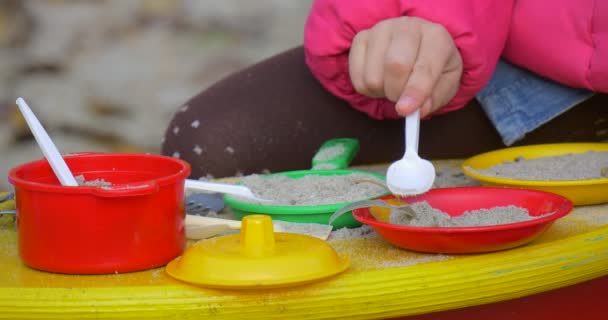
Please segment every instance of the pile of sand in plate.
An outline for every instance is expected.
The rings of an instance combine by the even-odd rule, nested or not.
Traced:
[[[526,159],[523,157],[518,157],[513,161],[506,161],[500,164],[481,170],[469,168],[468,169],[481,175],[526,180],[556,181],[565,180],[576,180],[595,179],[608,177],[608,152],[587,151],[589,152],[543,157],[532,159]]]
[[[547,215],[535,216],[531,216],[527,209],[512,205],[504,206],[497,206],[492,208],[467,211],[458,216],[452,217],[448,214],[431,206],[427,201],[421,201],[412,204],[408,207],[413,210],[392,209],[389,218],[391,224],[412,226],[419,227],[466,227],[489,226],[500,225],[533,220]]]
[[[267,199],[272,200],[272,205],[316,205],[331,204],[357,201],[379,196],[388,192],[382,180],[370,175],[362,173],[350,173],[343,175],[320,175],[312,174],[304,176],[300,178],[293,178],[283,175],[251,175],[244,177],[241,181],[242,184],[250,188],[256,196]],[[239,200],[245,202],[254,202],[256,201],[238,197]]]

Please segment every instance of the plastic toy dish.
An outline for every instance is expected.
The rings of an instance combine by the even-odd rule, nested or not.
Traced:
[[[315,282],[342,272],[348,268],[350,264],[348,257],[338,255],[336,251],[324,241],[310,236],[287,233],[274,233],[271,218],[266,215],[251,215],[244,218],[240,234],[229,235],[201,241],[188,248],[183,255],[170,262],[165,269],[170,276],[185,282],[216,288],[235,289],[263,289],[285,287]]]
[[[59,273],[76,274],[106,274],[144,270],[164,265],[183,252],[186,242],[184,228],[184,181],[190,172],[190,164],[174,158],[154,155],[86,153],[63,157],[75,176],[82,175],[88,181],[100,179],[109,182],[111,186],[62,186],[46,160],[35,161],[18,166],[9,172],[9,180],[15,187],[19,255],[24,263],[32,268]]]
[[[290,171],[271,174],[265,176],[282,175],[295,179],[311,175],[331,176],[336,175],[362,174],[367,175],[371,178],[385,181],[385,176],[367,171],[346,169],[355,156],[359,149],[359,141],[351,138],[336,138],[325,141],[317,151],[312,160],[312,169],[308,170]],[[347,204],[343,202],[323,205],[279,205],[245,202],[227,194],[224,198],[225,203],[232,208],[236,218],[241,219],[245,216],[252,214],[263,214],[271,216],[273,220],[277,220],[300,223],[311,223],[328,224],[330,216],[337,210]],[[362,225],[352,217],[352,213],[348,212],[332,223],[334,229],[345,228],[354,228]],[[389,194],[388,190],[384,193],[369,197],[374,198]]]
[[[323,205],[296,205],[292,206],[286,205],[274,205],[260,204],[241,201],[227,194],[224,198],[227,205],[231,207],[236,218],[241,219],[245,216],[252,214],[265,214],[271,216],[273,220],[279,220],[292,222],[328,224],[330,216],[337,210],[347,204],[343,202]],[[338,169],[336,170],[306,170],[285,172],[268,175],[284,175],[294,179],[301,178],[308,175],[320,175],[324,176],[337,175],[346,175],[356,173],[364,174],[376,179],[384,180],[384,176],[366,171]],[[347,227],[350,228],[359,227],[361,224],[351,216],[353,214],[345,214],[331,224],[336,229]],[[374,198],[388,194],[388,190],[386,193],[374,196]]]
[[[512,161],[519,157],[530,159],[552,156],[581,153],[589,151],[608,152],[608,143],[562,143],[558,144],[543,144],[501,149],[477,155],[464,161],[461,168],[465,174],[479,181],[484,185],[516,187],[552,192],[566,197],[572,201],[574,205],[588,205],[608,202],[608,178],[603,178],[580,180],[562,180],[546,181],[513,179],[480,174],[478,170],[483,170],[506,161]]]
[[[414,251],[435,253],[456,254],[489,252],[508,249],[523,245],[535,239],[551,226],[555,220],[564,216],[572,210],[572,203],[564,197],[551,193],[535,190],[495,187],[460,187],[458,188],[447,188],[433,189],[425,194],[402,198],[402,202],[411,203],[426,201],[433,207],[447,213],[453,217],[461,214],[466,211],[512,205],[528,209],[530,215],[535,216],[545,215],[529,221],[498,225],[473,227],[415,227],[388,223],[389,209],[377,207],[355,209],[352,214],[360,222],[371,226],[381,238],[398,247]],[[397,205],[397,201],[392,195],[380,198]]]

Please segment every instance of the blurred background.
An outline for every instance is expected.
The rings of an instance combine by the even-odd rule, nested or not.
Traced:
[[[63,153],[86,151],[142,152],[159,153],[161,140],[172,114],[189,98],[232,72],[302,43],[302,30],[312,0],[76,0],[0,0],[0,175],[6,177],[11,167],[43,157],[14,103],[18,96],[24,97]],[[0,190],[7,190],[10,186],[5,178],[0,181]]]

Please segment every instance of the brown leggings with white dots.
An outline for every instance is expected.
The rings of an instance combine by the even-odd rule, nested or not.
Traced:
[[[313,154],[325,140],[340,137],[353,137],[360,141],[362,148],[352,164],[387,163],[400,158],[404,150],[403,120],[374,120],[355,110],[323,89],[306,67],[302,47],[297,47],[261,62],[232,75],[203,91],[177,110],[167,129],[162,147],[162,154],[179,157],[192,165],[192,178],[208,176],[221,177],[269,171],[273,172],[310,168]],[[430,159],[465,158],[483,152],[504,147],[499,136],[477,103],[473,101],[458,111],[421,121],[419,151],[422,157]],[[529,134],[515,145],[559,142],[608,141],[608,95],[598,94]]]

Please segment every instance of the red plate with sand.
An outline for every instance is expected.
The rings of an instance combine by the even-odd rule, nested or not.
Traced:
[[[413,251],[440,253],[476,253],[503,250],[523,245],[535,239],[551,226],[555,220],[564,216],[572,210],[572,202],[566,198],[556,194],[542,191],[511,188],[489,187],[434,188],[425,194],[401,198],[403,202],[412,203],[426,201],[434,208],[441,210],[453,217],[460,215],[467,211],[512,205],[528,209],[530,216],[544,216],[528,221],[500,225],[467,227],[417,227],[392,224],[388,223],[389,209],[377,207],[354,209],[353,216],[360,222],[369,225],[385,240],[396,246]],[[379,198],[394,204],[398,203],[393,195]]]

